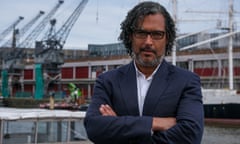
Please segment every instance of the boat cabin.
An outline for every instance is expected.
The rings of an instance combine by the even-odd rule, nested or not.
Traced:
[[[90,144],[90,142],[87,138],[86,132],[83,125],[83,120],[85,116],[85,112],[79,111],[59,110],[37,109],[28,109],[10,108],[0,107],[0,143],[3,144],[50,144],[48,143],[55,144],[65,143],[70,144]]]

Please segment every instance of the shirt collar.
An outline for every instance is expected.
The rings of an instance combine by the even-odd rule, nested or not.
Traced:
[[[134,60],[134,66],[136,70],[136,76],[139,77],[141,76],[145,78],[145,75],[140,71],[139,70],[136,65],[136,63]],[[155,74],[159,68],[161,64],[161,62],[155,69],[153,72],[147,79],[148,80],[152,79]]]

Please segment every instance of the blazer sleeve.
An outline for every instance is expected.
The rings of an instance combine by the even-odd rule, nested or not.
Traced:
[[[100,112],[99,113],[99,108],[101,104],[109,104],[112,108],[111,97],[112,93],[111,91],[112,87],[110,83],[105,79],[110,79],[103,76],[100,76],[96,81],[93,94],[90,105],[87,111],[86,116],[84,120],[84,123],[88,137],[89,139],[95,143],[127,143],[133,139],[144,139],[146,138],[151,139],[151,137],[152,117],[145,116],[141,117],[137,116],[102,116]]]
[[[194,74],[189,77],[187,77],[188,81],[184,87],[182,91],[181,98],[179,102],[179,104],[177,108],[177,115],[176,113],[177,124],[173,127],[169,129],[166,131],[160,131],[154,132],[152,138],[154,142],[154,143],[169,144],[200,144],[202,139],[204,123],[204,113],[202,100],[202,96],[200,82],[200,78],[196,75]]]

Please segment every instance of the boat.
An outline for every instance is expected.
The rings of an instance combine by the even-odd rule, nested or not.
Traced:
[[[208,58],[204,57],[209,61],[205,69],[205,65],[198,65],[197,70],[195,64],[194,66],[194,61],[198,61],[194,57],[191,65],[193,72],[197,73],[201,78],[201,82],[203,83],[206,76],[210,76],[210,72],[212,75],[207,86],[206,83],[202,89],[205,118],[208,119],[240,119],[240,89],[239,80],[240,70],[239,66],[240,59],[240,55],[239,51],[233,51],[235,46],[235,50],[240,48],[239,44],[239,37],[240,31],[234,27],[234,19],[233,15],[234,11],[233,2],[229,0],[228,23],[228,27],[217,26],[217,30],[228,30],[220,34],[220,35],[212,33],[209,37],[202,37],[203,39],[197,41],[193,44],[181,47],[180,50],[187,50],[201,46],[210,49],[210,53],[204,55],[212,55]],[[215,53],[219,47],[217,47],[221,42],[224,46],[221,53]],[[199,71],[198,68],[207,70],[205,74]],[[173,57],[174,60],[174,54]]]
[[[222,89],[202,89],[203,97],[204,108],[205,118],[225,119],[240,119],[240,95],[238,94],[237,94],[236,90]]]
[[[12,108],[0,107],[0,143],[3,144],[50,144],[48,143],[55,144],[65,143],[70,144],[91,144],[87,137],[87,135],[83,125],[83,120],[85,116],[85,112],[81,111],[57,110],[38,109],[38,108],[34,109],[18,108]]]

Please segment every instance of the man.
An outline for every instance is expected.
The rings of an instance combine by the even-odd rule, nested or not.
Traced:
[[[99,76],[95,85],[91,103],[88,109],[84,122],[87,133],[90,140],[97,144],[200,144],[203,132],[203,110],[202,97],[199,77],[195,74],[186,70],[176,67],[168,63],[164,60],[164,56],[170,53],[176,36],[175,27],[174,22],[165,8],[158,3],[152,2],[142,2],[130,10],[126,18],[121,25],[122,30],[119,39],[122,40],[129,53],[133,58],[132,62],[115,70],[109,71]]]

